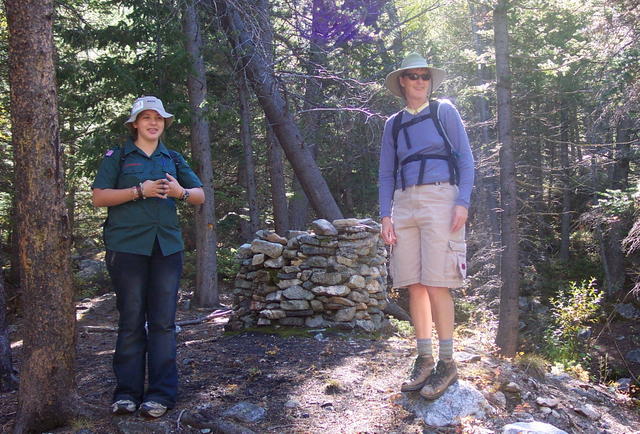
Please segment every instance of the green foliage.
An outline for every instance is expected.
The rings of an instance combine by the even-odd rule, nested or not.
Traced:
[[[414,334],[414,328],[410,322],[397,319],[390,317],[389,320],[393,329],[395,330],[394,334],[400,337],[407,338],[411,338]]]
[[[217,252],[217,270],[219,275],[224,276],[225,279],[234,279],[239,270],[239,264],[236,255],[238,249],[231,247],[218,247]]]
[[[579,283],[570,282],[568,286],[560,289],[557,295],[550,299],[551,307],[550,313],[551,321],[544,334],[544,351],[549,360],[557,364],[561,365],[575,373],[580,373],[582,363],[589,358],[585,351],[584,341],[580,340],[579,335],[580,331],[597,320],[597,316],[601,308],[602,293],[595,285],[596,280],[592,278]]]
[[[630,214],[634,208],[634,198],[637,193],[637,188],[631,188],[626,190],[614,189],[608,189],[603,192],[598,193],[599,197],[598,202],[592,207],[601,213],[606,219],[615,218],[620,218],[620,216]]]

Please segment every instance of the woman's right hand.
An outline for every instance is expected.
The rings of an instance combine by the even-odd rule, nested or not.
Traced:
[[[397,240],[391,217],[387,216],[382,218],[382,224],[381,235],[385,243],[389,245],[395,245]]]
[[[169,188],[168,181],[165,179],[159,179],[154,181],[150,180],[144,181],[141,186],[144,198],[154,197],[166,199]]]

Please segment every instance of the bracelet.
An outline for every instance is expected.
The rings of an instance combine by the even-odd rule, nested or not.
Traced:
[[[189,191],[187,189],[183,189],[184,192],[183,193],[182,197],[180,198],[181,200],[186,201],[190,195]]]
[[[142,187],[142,183],[139,183],[139,185],[135,186],[137,192],[138,198],[139,199],[146,199],[146,196],[144,196]]]
[[[132,200],[133,201],[135,201],[139,199],[137,191],[137,187],[135,186],[133,187],[131,187],[132,195],[133,195]]]

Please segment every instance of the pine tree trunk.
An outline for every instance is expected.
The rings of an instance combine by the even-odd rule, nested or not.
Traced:
[[[23,348],[15,432],[44,431],[68,423],[72,415],[75,391],[74,361],[75,357],[75,313],[69,256],[70,252],[70,231],[64,193],[64,177],[59,132],[52,29],[54,12],[52,0],[4,0],[9,30],[9,72],[11,91],[11,115],[16,174],[18,174],[17,194],[18,237],[21,278]]]
[[[571,214],[570,174],[569,161],[569,128],[568,121],[569,117],[567,103],[561,86],[560,105],[560,152],[559,152],[561,168],[562,201],[561,224],[561,241],[559,259],[567,263],[569,259],[569,244],[570,236]]]
[[[342,218],[342,214],[330,191],[326,182],[300,132],[287,108],[286,102],[275,79],[272,66],[265,55],[265,48],[260,34],[247,25],[245,21],[247,13],[257,17],[259,27],[263,28],[268,24],[264,22],[267,18],[258,13],[252,3],[244,0],[231,3],[216,0],[216,6],[226,33],[234,51],[234,55],[241,61],[258,100],[300,182],[316,213],[329,221]]]
[[[259,212],[257,204],[256,179],[255,166],[253,155],[251,124],[251,113],[249,103],[249,94],[246,79],[242,71],[236,73],[238,88],[240,119],[240,136],[243,149],[243,163],[245,185],[247,198],[247,203],[249,214],[249,223],[248,228],[249,236],[246,240],[252,240],[256,232],[259,228]]]
[[[516,177],[511,125],[512,110],[511,105],[511,76],[509,64],[509,49],[507,25],[507,16],[508,0],[499,0],[494,10],[494,27],[497,85],[498,141],[500,145],[501,189],[501,205],[503,210],[502,221],[502,238],[503,250],[501,262],[502,285],[501,289],[499,322],[496,343],[500,349],[501,353],[507,356],[514,356],[517,350],[519,317],[518,300],[520,280],[519,271],[519,257],[517,215],[517,202]]]
[[[7,310],[6,297],[3,275],[1,268],[0,271],[0,393],[8,392],[17,388],[18,384],[17,378],[14,374],[12,363],[12,359],[10,341],[7,328],[8,326],[6,315]]]
[[[196,207],[196,289],[194,295],[194,304],[201,307],[214,307],[219,305],[219,294],[217,276],[217,261],[216,250],[217,242],[213,174],[211,162],[211,147],[209,133],[209,126],[206,116],[206,103],[207,87],[204,63],[202,56],[202,40],[196,11],[193,0],[185,2],[183,13],[183,26],[186,48],[192,63],[192,73],[187,76],[187,85],[192,116],[191,133],[191,148],[197,174],[202,182],[205,195],[205,203]]]
[[[280,236],[285,236],[290,227],[288,217],[288,210],[284,174],[282,150],[268,122],[265,127],[268,147],[268,162],[271,185],[271,191],[275,230]]]

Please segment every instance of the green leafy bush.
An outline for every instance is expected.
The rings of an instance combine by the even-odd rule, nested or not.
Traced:
[[[556,296],[550,299],[551,307],[550,313],[551,321],[544,334],[545,347],[545,353],[548,359],[554,363],[563,365],[568,370],[572,371],[583,362],[589,359],[584,350],[585,341],[579,338],[580,331],[590,324],[596,321],[601,307],[602,293],[596,287],[595,278],[578,283],[570,282],[568,286],[560,290]]]

